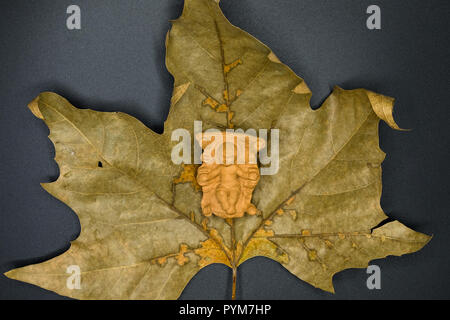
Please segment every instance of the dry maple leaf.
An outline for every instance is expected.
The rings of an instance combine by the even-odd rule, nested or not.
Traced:
[[[108,113],[76,108],[63,98],[53,93],[43,93],[29,105],[31,111],[49,126],[61,175],[57,181],[42,185],[48,192],[72,208],[81,220],[81,233],[67,252],[49,261],[9,271],[7,277],[32,283],[65,296],[81,299],[177,299],[189,281],[201,268],[214,263],[221,263],[233,268],[233,298],[237,266],[254,256],[266,256],[279,262],[297,277],[323,290],[334,292],[332,278],[335,273],[348,268],[365,268],[370,260],[417,251],[429,241],[429,236],[413,231],[396,221],[374,228],[387,218],[380,206],[381,186],[381,164],[385,156],[378,146],[378,126],[380,118],[393,128],[399,129],[392,117],[393,99],[363,89],[351,90],[335,89],[318,110],[313,111],[309,104],[311,93],[304,81],[278,60],[270,49],[250,35],[229,23],[222,13],[217,0],[186,0],[182,16],[175,21],[167,37],[167,67],[176,79],[170,112],[162,136],[153,132],[133,117],[122,113]],[[194,120],[202,120],[204,128],[278,128],[280,132],[279,173],[262,177],[254,192],[252,202],[262,214],[227,220],[214,216],[204,218],[200,204],[202,195],[195,176],[198,165],[174,165],[170,160],[172,131],[182,127],[192,132]],[[80,266],[81,288],[73,291],[67,287],[67,268],[72,265]]]

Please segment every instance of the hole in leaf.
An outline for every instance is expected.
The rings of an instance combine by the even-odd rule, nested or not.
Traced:
[[[388,223],[395,221],[395,219],[391,217],[387,217],[385,220],[381,221],[378,225],[374,226],[371,230],[372,233],[375,229],[379,228]]]
[[[103,168],[103,165],[101,161],[98,162],[98,167],[101,168]]]

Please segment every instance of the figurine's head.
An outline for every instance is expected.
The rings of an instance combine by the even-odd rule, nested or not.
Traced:
[[[225,132],[216,130],[218,131],[209,131],[197,134],[196,139],[204,151],[203,150],[202,159],[204,163],[214,164],[225,164],[229,165],[234,164],[257,164],[257,152],[265,147],[266,143],[264,139],[259,138],[255,136],[239,132]]]

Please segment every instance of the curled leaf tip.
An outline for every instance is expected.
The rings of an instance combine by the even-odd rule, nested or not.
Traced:
[[[36,98],[31,101],[28,105],[28,107],[33,114],[38,118],[44,120],[44,117],[41,112],[39,108],[39,96],[36,97]]]
[[[393,108],[395,100],[394,98],[386,96],[370,91],[366,91],[368,97],[373,109],[377,116],[388,124],[392,128],[396,130],[403,131],[410,131],[410,129],[404,129],[399,127],[395,121],[393,117]]]

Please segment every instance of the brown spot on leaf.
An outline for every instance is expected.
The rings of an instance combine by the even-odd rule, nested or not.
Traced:
[[[288,210],[288,212],[294,221],[296,221],[297,218],[297,214],[296,210]]]
[[[211,107],[213,110],[217,110],[216,109],[219,104],[219,102],[218,102],[211,97],[207,97],[202,103],[203,103],[203,105]]]
[[[317,251],[312,249],[310,250],[308,250],[308,256],[309,260],[313,261],[317,260]]]
[[[333,247],[333,243],[329,240],[325,240],[324,243],[325,241],[325,245],[329,248]]]
[[[217,112],[221,113],[226,112],[230,109],[224,104],[220,105],[218,108],[217,106],[216,112]]]
[[[185,255],[189,250],[188,251],[188,246],[184,244],[181,244],[180,246],[180,250],[178,254],[177,253],[176,258],[178,265],[182,266],[188,262],[190,260]]]
[[[288,205],[292,204],[295,200],[295,198],[297,197],[293,196],[286,201],[286,205]]]
[[[190,164],[182,164],[183,170],[179,177],[174,179],[173,181],[175,184],[186,183],[191,183],[195,190],[197,191],[201,190],[201,186],[197,183],[196,176],[197,170],[199,166],[200,165]]]
[[[216,229],[212,228],[209,233],[210,237],[209,239],[201,243],[201,248],[195,250],[194,252],[201,257],[199,264],[200,267],[203,267],[213,263],[222,263],[226,265],[231,267],[230,260],[229,262],[228,256],[231,256],[231,252],[225,245],[223,239],[220,235]]]
[[[254,237],[270,237],[274,236],[274,232],[271,230],[267,230],[263,228],[261,228],[257,231],[255,232]]]
[[[228,73],[236,67],[241,64],[242,64],[242,60],[240,59],[238,59],[233,62],[229,64],[224,65],[224,73]]]
[[[281,263],[289,263],[289,255],[285,252],[273,242],[266,238],[262,237],[253,237],[246,246],[243,250],[239,263],[240,264],[249,259],[256,256],[264,256],[272,259]]]
[[[157,260],[157,261],[160,266],[164,266],[167,262],[167,258],[166,257],[162,257],[158,259]]]
[[[302,230],[301,234],[303,235],[301,236],[310,236],[311,235],[311,231],[309,230]]]
[[[229,98],[229,94],[228,90],[224,90],[223,93],[223,97],[225,101],[229,101],[230,100]]]
[[[202,227],[205,231],[207,230],[208,218],[205,218],[203,219],[201,225],[202,223]]]
[[[201,248],[194,250],[194,253],[200,256],[201,258],[198,263],[199,267],[203,268],[204,267],[210,264],[217,263],[221,263],[231,267],[231,265],[225,253],[220,246],[214,239],[209,239],[201,243]]]

